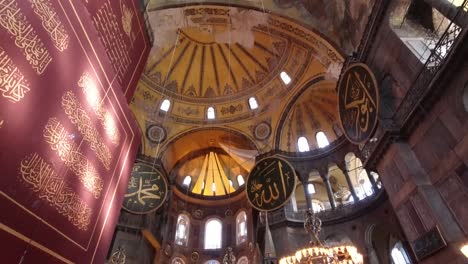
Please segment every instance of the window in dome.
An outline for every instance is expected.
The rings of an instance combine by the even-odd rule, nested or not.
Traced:
[[[184,214],[180,214],[178,217],[177,222],[175,238],[175,244],[183,246],[187,246],[188,242],[188,238],[190,223],[188,216]]]
[[[170,100],[166,99],[164,101],[163,99],[162,105],[161,103],[160,110],[161,110],[165,112],[167,112],[169,109],[171,104]]]
[[[317,142],[319,148],[323,148],[329,145],[329,142],[324,132],[320,131],[316,134],[316,138]]]
[[[205,264],[220,264],[220,262],[216,260],[209,260],[204,263]]]
[[[182,184],[187,187],[189,187],[192,179],[190,175],[189,177],[188,174],[184,179]]]
[[[258,108],[258,104],[255,98],[254,97],[250,97],[248,102],[249,102],[250,109],[253,110]]]
[[[211,120],[214,120],[215,118],[215,111],[213,107],[209,107],[207,110],[207,118]]]
[[[237,238],[236,241],[237,245],[238,245],[246,241],[247,239],[247,216],[245,212],[246,211],[242,211],[237,215],[236,220],[236,234]]]
[[[319,201],[315,200],[313,200],[312,203],[312,209],[314,213],[317,213],[323,211],[324,209],[323,203]]]
[[[211,219],[206,222],[205,227],[204,248],[207,249],[220,249],[222,245],[222,224],[220,220],[216,219]]]
[[[309,145],[307,139],[304,137],[300,137],[298,140],[298,148],[299,152],[303,152],[310,151]]]
[[[284,84],[287,85],[291,82],[291,78],[287,73],[283,71],[283,72],[280,73],[280,76]]]
[[[242,186],[245,182],[242,176],[243,175],[238,175],[237,177],[237,181],[239,186]]]
[[[316,192],[315,187],[313,183],[308,183],[307,188],[309,194],[315,194]]]
[[[214,192],[215,194],[216,190],[216,185],[213,181],[212,186],[212,192]]]
[[[393,248],[391,252],[391,256],[394,264],[411,264],[411,262],[401,242],[397,242]]]

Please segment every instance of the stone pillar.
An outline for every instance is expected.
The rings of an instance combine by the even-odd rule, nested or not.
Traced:
[[[326,171],[324,170],[319,171],[319,173],[321,177],[324,182],[327,192],[330,203],[332,209],[335,209],[336,207],[336,203],[333,195],[333,191],[332,189],[329,180],[328,169],[328,167]]]
[[[356,202],[359,200],[354,189],[354,187],[352,184],[348,171],[344,162],[336,165],[341,169],[344,174],[348,185],[349,191],[350,191],[353,198],[354,202]]]
[[[373,191],[374,194],[378,192],[379,191],[379,187],[378,189],[377,184],[375,180],[372,175],[371,175],[369,170],[366,170],[367,176],[368,174],[369,181],[370,181],[372,185]],[[363,169],[365,169],[364,167]]]
[[[312,205],[311,196],[309,192],[308,191],[308,187],[307,189],[308,182],[305,182],[305,185],[303,182],[303,186],[306,199],[307,209],[312,209]]]

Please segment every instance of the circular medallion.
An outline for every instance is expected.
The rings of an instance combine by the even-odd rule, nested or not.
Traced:
[[[163,142],[166,138],[166,131],[162,126],[156,125],[154,125],[154,124],[147,127],[146,134],[147,138],[153,143],[157,143],[156,144]]]
[[[294,191],[296,183],[296,177],[295,170],[289,162],[283,159],[275,157],[270,157],[258,161],[250,173],[246,185],[246,191],[249,202],[255,208],[261,211],[272,211],[277,209],[284,205],[289,199]]]
[[[380,99],[378,87],[375,77],[371,70],[364,63],[356,63],[348,67],[343,73],[338,85],[338,110],[341,124],[344,133],[348,140],[355,144],[365,143],[369,140],[373,133],[378,122],[379,101]]]
[[[156,210],[164,203],[167,193],[167,183],[165,178],[161,172],[153,168],[149,165],[141,163],[136,163],[133,168],[128,184],[127,194],[124,197],[123,208],[128,211],[137,214],[145,214]]]
[[[198,209],[194,211],[193,214],[194,218],[198,219],[202,219],[203,217],[203,211],[199,209]]]
[[[195,251],[194,252],[193,251],[191,255],[191,259],[193,262],[197,262],[199,258],[199,253]]]
[[[260,140],[264,140],[268,138],[269,137],[271,133],[271,129],[270,125],[266,122],[262,122],[256,126],[254,130],[254,135],[256,139]]]

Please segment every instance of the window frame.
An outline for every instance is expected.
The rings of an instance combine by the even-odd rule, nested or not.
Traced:
[[[180,213],[177,217],[176,226],[174,236],[174,244],[178,246],[180,246],[187,247],[189,243],[190,227],[191,223],[190,218],[187,213]],[[186,220],[186,224],[185,235],[184,237],[180,237],[178,236],[179,226],[180,221],[183,221],[181,220]],[[181,241],[183,242],[178,242]]]
[[[248,238],[248,227],[247,223],[248,219],[247,218],[247,214],[245,210],[240,210],[236,217],[236,245],[240,245],[243,243],[247,242]],[[240,226],[243,222],[245,226],[245,234],[241,234],[240,231]]]

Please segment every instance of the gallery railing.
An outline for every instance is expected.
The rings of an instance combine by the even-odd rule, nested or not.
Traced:
[[[390,122],[381,122],[374,136],[378,141],[370,141],[365,144],[362,149],[363,162],[368,166],[372,166],[373,161],[368,161],[372,157],[375,161],[392,140],[393,132],[402,131],[408,125],[408,121],[411,120],[416,109],[420,107],[421,102],[432,89],[431,83],[437,78],[438,74],[442,67],[446,64],[454,50],[467,33],[468,24],[461,27],[453,22],[460,16],[465,16],[468,9],[468,0],[465,0],[454,16],[450,18],[450,23],[430,53],[428,58],[410,87],[410,88],[398,107]]]
[[[359,216],[366,212],[367,209],[373,205],[377,205],[381,201],[385,199],[385,193],[383,190],[379,190],[378,192],[359,201],[358,202],[346,204],[338,206],[334,209],[329,208],[319,212],[317,214],[322,221],[326,224],[327,222],[346,221]],[[292,222],[303,223],[305,219],[305,215],[304,212],[308,209],[304,208],[299,208],[296,212],[287,206],[279,210],[272,212],[268,212],[268,223],[272,225],[284,222],[285,221]]]

